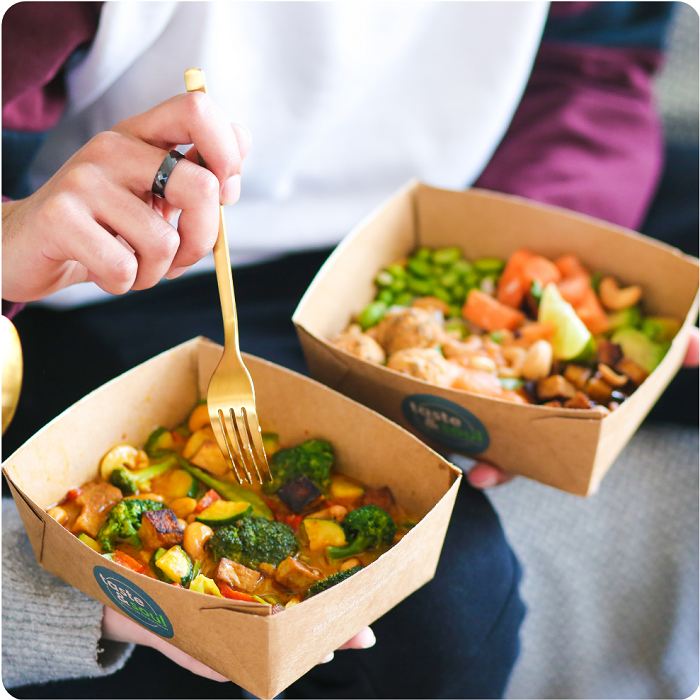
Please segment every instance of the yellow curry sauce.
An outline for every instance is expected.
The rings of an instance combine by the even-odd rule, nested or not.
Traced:
[[[117,445],[102,458],[98,477],[72,490],[47,512],[85,544],[119,564],[144,575],[212,596],[270,604],[276,613],[330,587],[369,564],[404,536],[416,522],[396,502],[388,487],[373,489],[334,471],[332,447],[324,441],[312,439],[283,450],[275,433],[264,434],[265,448],[275,479],[272,484],[239,485],[229,471],[210,427],[206,405],[201,403],[192,411],[188,423],[171,430],[158,427],[141,450],[128,445]]]

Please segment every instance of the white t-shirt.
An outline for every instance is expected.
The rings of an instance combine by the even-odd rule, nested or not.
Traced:
[[[231,121],[244,125],[252,133],[253,145],[243,167],[242,196],[238,203],[225,209],[233,264],[239,264],[294,250],[319,248],[337,243],[356,223],[412,177],[439,187],[459,189],[468,186],[480,174],[505,132],[525,86],[546,18],[547,2],[247,2],[106,2],[95,39],[87,58],[68,74],[69,103],[63,118],[36,159],[31,174],[34,186],[40,185],[92,136],[185,90],[183,72],[192,66],[204,69],[210,94]],[[49,297],[48,304],[74,304],[107,296],[92,284],[70,288]],[[210,255],[194,269],[213,269]]]

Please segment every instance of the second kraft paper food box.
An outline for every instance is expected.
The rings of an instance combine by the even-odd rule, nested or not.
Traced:
[[[294,319],[312,377],[374,409],[422,437],[437,449],[482,458],[510,471],[583,497],[596,491],[604,475],[683,362],[689,334],[697,314],[698,260],[632,231],[562,209],[483,190],[447,191],[412,182],[355,228],[337,248],[315,278],[296,311]],[[374,279],[378,271],[405,257],[421,245],[433,248],[460,246],[468,260],[483,257],[505,258],[522,247],[552,259],[572,252],[591,270],[602,270],[625,283],[642,285],[644,307],[648,314],[676,317],[683,325],[662,362],[621,407],[608,415],[596,409],[573,409],[517,404],[448,388],[442,388],[351,355],[329,342],[375,297]]]
[[[255,384],[258,412],[265,429],[278,431],[283,445],[292,445],[312,437],[327,439],[334,447],[337,469],[374,487],[389,486],[400,504],[422,519],[395,547],[358,573],[321,594],[272,616],[268,605],[243,604],[178,588],[119,566],[86,546],[45,512],[69,490],[95,477],[101,457],[116,443],[142,445],[156,425],[174,426],[184,421],[197,400],[206,393],[208,381],[221,356],[222,347],[201,338],[189,341],[139,366],[93,392],[55,419],[6,460],[3,467],[39,565],[92,597],[126,615],[261,698],[273,698],[327,655],[433,577],[462,474],[413,436],[372,411],[311,380],[260,359],[244,357]]]

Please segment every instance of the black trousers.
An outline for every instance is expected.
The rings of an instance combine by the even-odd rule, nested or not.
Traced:
[[[460,490],[436,577],[373,625],[378,642],[371,650],[338,652],[334,661],[314,669],[287,691],[287,697],[312,698],[500,698],[518,653],[518,633],[525,611],[517,592],[521,570],[505,539],[497,516],[485,495],[464,484]],[[214,274],[208,274],[168,283],[101,304],[63,311],[29,307],[15,318],[25,354],[25,383],[15,420],[6,434],[3,446],[6,456],[58,413],[99,385],[158,353],[200,334],[223,343],[222,323]],[[306,368],[291,318],[297,303],[329,251],[296,255],[234,271],[242,349],[306,374]],[[150,649],[138,648],[123,670],[108,678],[58,682],[12,690],[16,697],[122,698],[135,696],[153,698],[240,697],[240,689],[232,684],[221,684],[196,677]]]

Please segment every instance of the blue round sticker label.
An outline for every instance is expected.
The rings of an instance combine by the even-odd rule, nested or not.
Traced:
[[[402,402],[402,412],[409,424],[429,439],[455,450],[470,453],[481,453],[488,449],[490,442],[488,432],[479,419],[466,409],[446,399],[437,396],[425,394],[408,395]]]
[[[95,566],[93,572],[96,580],[100,587],[111,600],[125,613],[137,622],[151,631],[165,638],[172,638],[174,634],[173,627],[166,615],[154,600],[141,589],[126,578],[103,566]]]

